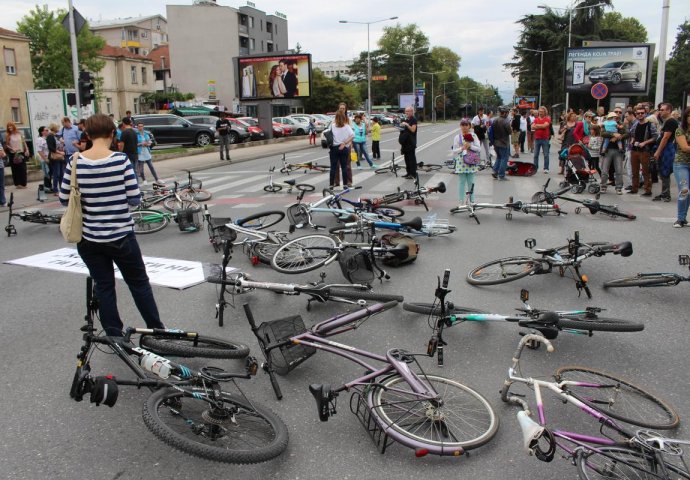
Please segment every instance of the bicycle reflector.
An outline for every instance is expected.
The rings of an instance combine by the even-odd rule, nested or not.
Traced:
[[[428,449],[424,448],[419,448],[415,450],[415,457],[420,458],[425,456],[429,453]]]

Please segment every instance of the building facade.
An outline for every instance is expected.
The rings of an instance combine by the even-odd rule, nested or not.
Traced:
[[[155,91],[157,92],[166,93],[172,91],[176,88],[174,85],[171,74],[171,63],[169,49],[169,45],[162,45],[153,49],[149,54],[147,58],[153,61],[153,70],[155,78]]]
[[[167,21],[161,14],[142,17],[133,17],[111,20],[89,22],[89,27],[92,32],[105,40],[107,45],[128,49],[131,53],[146,56],[155,48],[168,43]]]
[[[26,98],[26,91],[33,89],[33,79],[31,67],[31,60],[29,46],[29,38],[11,30],[0,28],[0,48],[2,52],[2,69],[0,73],[0,127],[4,129],[8,122],[12,121],[21,127],[29,127],[29,116]]]
[[[355,77],[350,74],[350,66],[355,62],[354,61],[338,61],[316,62],[312,64],[313,69],[318,69],[328,78],[333,79],[339,77],[344,80],[349,81],[354,79]]]
[[[99,54],[99,58],[105,61],[105,66],[98,74],[98,80],[100,84],[97,88],[98,95],[99,111],[106,114],[112,114],[118,119],[123,117],[129,109],[133,114],[141,113],[141,105],[140,98],[142,94],[155,92],[155,78],[153,70],[153,61],[141,55],[133,53],[128,49],[106,45]]]
[[[209,100],[228,107],[237,103],[238,78],[235,58],[239,56],[285,51],[288,46],[287,20],[282,14],[270,15],[257,9],[252,5],[235,8],[217,5],[214,1],[206,1],[191,5],[166,5],[169,37],[169,45],[172,69],[176,90],[183,93],[190,92],[196,95],[197,100]]]

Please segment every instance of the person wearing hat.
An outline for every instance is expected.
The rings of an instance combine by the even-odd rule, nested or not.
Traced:
[[[220,117],[216,124],[216,129],[218,133],[219,137],[220,151],[220,160],[226,160],[231,161],[229,151],[230,140],[231,122],[227,118],[227,113],[223,111],[224,112],[220,112]],[[225,158],[223,153],[225,150]]]

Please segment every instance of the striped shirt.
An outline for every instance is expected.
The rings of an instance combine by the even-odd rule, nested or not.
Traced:
[[[77,165],[77,184],[81,193],[81,198],[83,217],[83,239],[95,242],[110,242],[121,238],[132,232],[133,222],[129,209],[129,205],[138,205],[140,201],[140,192],[134,170],[126,154],[119,152],[114,152],[108,157],[96,160],[89,159],[80,154]],[[67,205],[69,197],[72,167],[71,157],[66,167],[59,194],[59,199],[63,205]]]

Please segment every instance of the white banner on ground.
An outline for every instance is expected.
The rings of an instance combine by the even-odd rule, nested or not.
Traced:
[[[205,281],[204,273],[201,262],[144,256],[144,261],[151,284],[166,287],[182,290],[201,283]],[[4,263],[88,275],[88,270],[75,248],[62,248],[56,250],[18,259],[7,261]],[[123,279],[116,266],[115,271],[116,278]]]

